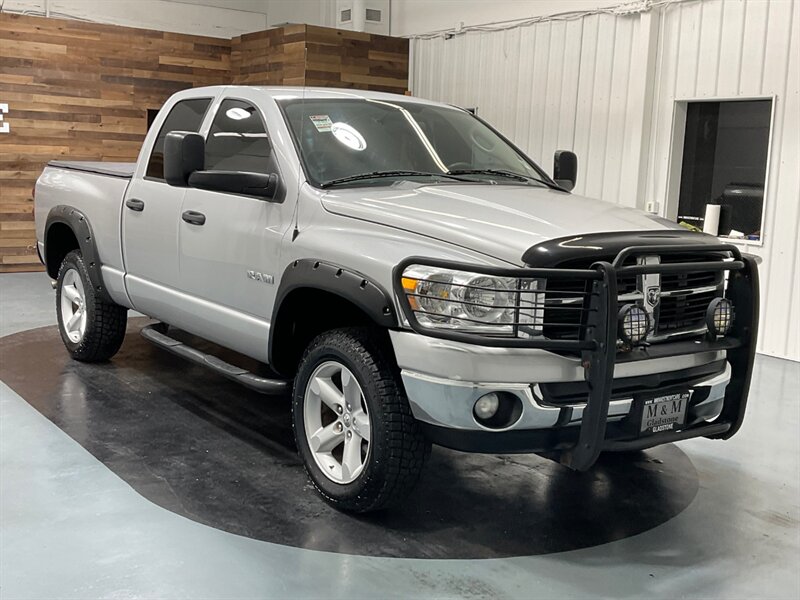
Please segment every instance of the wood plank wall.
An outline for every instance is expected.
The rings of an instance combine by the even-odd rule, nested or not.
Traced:
[[[0,135],[0,272],[38,269],[33,227],[32,188],[45,163],[52,159],[122,161],[135,161],[147,127],[146,112],[148,108],[158,108],[173,93],[187,87],[228,83],[230,68],[230,42],[226,40],[67,20],[0,14],[0,102],[9,104],[9,112],[3,116],[11,131]]]
[[[291,25],[280,28],[236,37],[232,41],[232,82],[238,84],[263,85],[299,85],[366,89],[404,94],[408,86],[408,55],[409,43],[407,39],[308,25]]]
[[[233,83],[244,85],[304,85],[305,75],[305,25],[291,25],[283,27],[239,36],[231,39],[232,55],[231,79]]]
[[[158,109],[171,94],[187,87],[224,84],[303,85],[355,88],[405,93],[408,83],[408,40],[314,26],[291,25],[228,40],[66,20],[0,13],[0,102],[10,106],[2,121],[10,126],[10,133],[0,134],[0,272],[39,270],[35,246],[32,188],[45,163],[51,159],[122,161],[135,161],[147,130],[147,109]]]
[[[309,86],[319,86],[343,88],[355,88],[404,94],[408,88],[409,50],[409,39],[314,26],[306,26],[307,63],[305,84]]]

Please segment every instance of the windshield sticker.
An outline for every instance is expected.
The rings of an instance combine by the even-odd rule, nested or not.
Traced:
[[[338,141],[352,150],[363,151],[367,145],[363,136],[353,127],[344,123],[338,122],[332,125],[331,130],[334,136]]]
[[[309,117],[316,129],[320,132],[330,132],[333,124],[329,116],[327,115],[310,115]]]

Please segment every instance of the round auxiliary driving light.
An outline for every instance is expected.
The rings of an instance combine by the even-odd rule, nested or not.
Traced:
[[[499,396],[493,392],[481,396],[476,402],[474,406],[474,414],[481,420],[487,420],[492,418],[497,412],[500,405],[500,401]]]
[[[638,306],[629,304],[622,307],[618,315],[619,331],[619,336],[627,345],[637,345],[644,341],[648,332],[649,320],[647,312],[642,308]]]
[[[726,335],[729,331],[732,325],[734,317],[734,310],[732,302],[725,298],[718,297],[712,300],[706,312],[706,323],[710,333],[715,336]]]

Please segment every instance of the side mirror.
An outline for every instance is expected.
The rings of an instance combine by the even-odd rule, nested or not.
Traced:
[[[554,159],[553,178],[556,183],[563,188],[570,191],[574,188],[577,178],[577,157],[575,153],[565,150],[557,150],[554,155]]]
[[[169,185],[181,187],[189,186],[189,176],[196,171],[202,171],[205,166],[205,141],[201,135],[193,132],[174,131],[168,133],[165,139],[164,152],[164,178]]]
[[[201,171],[194,171],[188,178],[188,184],[192,187],[208,190],[255,196],[270,200],[275,199],[279,185],[279,177],[275,174],[267,174],[251,172],[231,171]]]

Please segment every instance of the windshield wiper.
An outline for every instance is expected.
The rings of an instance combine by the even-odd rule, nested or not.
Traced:
[[[320,187],[325,188],[335,185],[348,182],[377,178],[413,176],[441,177],[461,181],[465,181],[464,179],[457,177],[455,173],[443,173],[408,170],[388,170],[386,171],[377,171],[333,179],[320,184]]]
[[[545,180],[502,169],[460,169],[448,171],[448,174],[453,175],[497,175],[512,179],[519,181],[535,181],[553,189],[562,189],[561,187]]]

